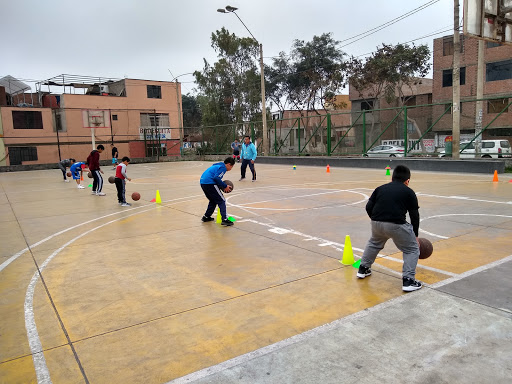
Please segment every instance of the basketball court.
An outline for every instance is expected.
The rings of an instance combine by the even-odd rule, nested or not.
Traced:
[[[73,182],[63,184],[59,170],[0,173],[0,239],[0,313],[0,382],[78,383],[255,382],[302,382],[287,372],[281,372],[288,381],[264,373],[242,379],[238,370],[243,364],[300,347],[302,342],[316,342],[334,328],[363,326],[364,322],[382,315],[381,327],[416,311],[421,318],[436,316],[436,306],[425,308],[426,298],[408,310],[403,307],[422,297],[434,296],[443,316],[467,300],[486,313],[481,320],[501,328],[486,339],[495,339],[500,358],[488,356],[484,366],[500,379],[496,364],[511,372],[512,303],[496,292],[487,292],[489,281],[463,289],[452,284],[510,264],[512,229],[512,184],[505,173],[494,183],[493,175],[413,172],[410,185],[418,195],[421,219],[420,234],[434,243],[434,256],[419,262],[416,277],[427,284],[422,290],[406,294],[401,291],[401,254],[389,241],[374,266],[372,277],[357,280],[355,267],[340,264],[347,235],[350,239],[355,260],[360,258],[370,233],[370,223],[364,207],[374,188],[391,180],[384,170],[341,168],[310,167],[257,164],[258,182],[239,181],[240,163],[224,177],[234,182],[234,191],[226,195],[229,215],[237,220],[232,228],[200,221],[208,203],[199,186],[200,175],[212,162],[178,162],[148,164],[131,164],[128,168],[127,199],[133,206],[119,207],[114,186],[106,181],[113,172],[105,166],[105,196],[92,196],[90,187],[79,191]],[[344,331],[336,347],[342,348],[363,337],[352,328]],[[326,340],[307,353],[309,363],[330,348]],[[128,198],[135,190],[143,196],[137,203]],[[443,307],[440,297],[458,302]],[[162,203],[151,202],[158,190]],[[371,352],[383,358],[386,350]],[[85,174],[84,186],[93,183]],[[446,325],[436,324],[442,334]],[[385,311],[398,310],[394,316]],[[415,340],[423,340],[420,331]]]

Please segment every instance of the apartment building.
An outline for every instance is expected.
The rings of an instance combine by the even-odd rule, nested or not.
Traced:
[[[460,89],[461,107],[460,129],[461,139],[474,137],[477,123],[477,116],[481,118],[481,123],[483,130],[482,139],[511,139],[512,133],[512,45],[503,45],[493,42],[483,41],[483,99],[481,113],[476,111],[476,103],[468,100],[475,100],[477,95],[478,51],[479,39],[461,35],[460,66]],[[434,39],[434,50],[433,54],[434,66],[433,103],[440,103],[434,107],[433,116],[441,118],[434,128],[440,142],[448,135],[452,134],[452,117],[449,105],[452,101],[453,89],[453,35]]]
[[[180,154],[180,142],[182,114],[181,103],[181,88],[180,83],[133,79],[109,79],[70,75],[60,75],[36,84],[36,92],[30,93],[13,91],[20,88],[0,86],[0,116],[0,165],[39,164],[55,163],[62,159],[73,157],[78,160],[85,160],[92,148],[101,143],[108,149],[102,154],[102,160],[108,160],[110,153],[107,146],[112,143],[119,149],[119,155],[134,158],[154,156],[171,156]]]

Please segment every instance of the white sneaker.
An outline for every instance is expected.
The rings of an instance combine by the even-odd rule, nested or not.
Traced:
[[[96,195],[96,191],[92,191],[91,193],[92,195]]]
[[[97,192],[96,195],[99,196],[105,196],[106,194],[102,192]]]
[[[65,182],[69,182],[69,180],[67,179],[65,180],[63,181]]]
[[[121,206],[126,207],[127,206],[131,206],[131,204],[129,203],[122,203]]]
[[[85,187],[81,185],[77,185],[79,186],[76,188],[81,189],[85,189]]]

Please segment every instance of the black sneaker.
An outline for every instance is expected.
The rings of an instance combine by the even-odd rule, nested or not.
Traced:
[[[221,223],[221,225],[226,226],[233,226],[233,222],[227,219],[223,219]]]
[[[215,219],[211,217],[209,217],[203,216],[201,219],[202,222],[207,222],[214,221]]]
[[[241,181],[245,180],[245,177],[243,177],[238,180]]]
[[[402,286],[403,291],[408,292],[410,292],[421,289],[422,288],[422,284],[421,282],[414,279],[408,278],[403,278],[403,288]]]
[[[357,275],[357,277],[363,279],[366,277],[371,275],[372,273],[370,268],[368,267],[360,266]]]

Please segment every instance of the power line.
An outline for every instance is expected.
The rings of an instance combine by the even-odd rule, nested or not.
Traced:
[[[400,21],[440,1],[441,0],[430,0],[430,1],[398,17],[378,26],[359,34],[346,39],[340,41],[340,43],[347,41],[354,40],[340,47],[342,48],[353,43],[371,35]],[[360,36],[363,36],[357,39],[355,39]]]

